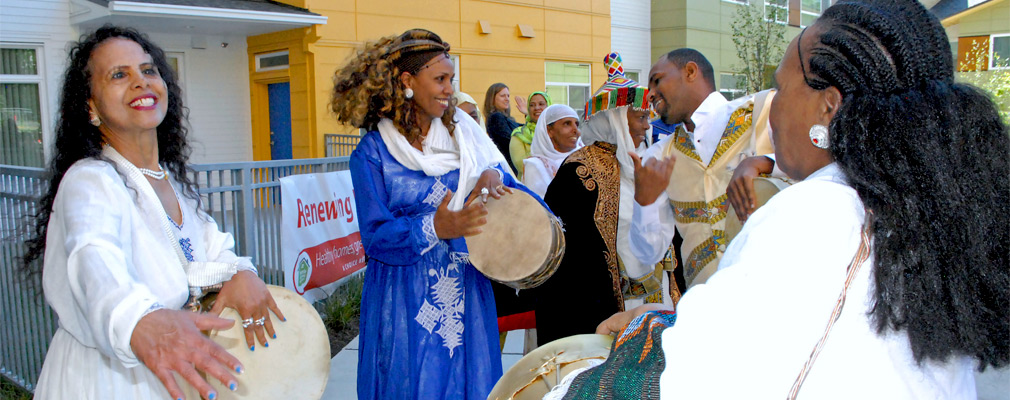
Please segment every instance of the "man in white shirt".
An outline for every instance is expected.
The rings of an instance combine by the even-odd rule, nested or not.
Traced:
[[[676,227],[684,238],[682,249],[685,280],[689,286],[702,282],[714,272],[727,243],[722,228],[727,209],[726,189],[736,165],[745,157],[773,152],[768,135],[767,118],[772,92],[763,92],[728,102],[716,89],[712,66],[701,53],[692,49],[677,49],[660,58],[651,69],[649,79],[650,95],[655,109],[666,124],[681,124],[675,133],[666,137],[648,150],[644,156],[645,166],[636,172],[635,208],[631,233],[633,254],[643,263],[654,263],[661,260],[670,244]]]

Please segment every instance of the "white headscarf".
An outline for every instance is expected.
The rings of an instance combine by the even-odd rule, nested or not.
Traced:
[[[479,124],[482,129],[486,131],[486,127],[483,115],[480,111],[480,107],[475,100],[471,96],[464,92],[456,91],[453,96],[457,99],[457,105],[465,103],[469,103],[473,105],[477,111],[478,117],[477,123]]]
[[[578,116],[574,109],[564,104],[553,104],[545,109],[541,114],[537,122],[531,147],[530,157],[523,161],[526,169],[535,164],[536,168],[543,168],[549,175],[547,183],[553,178],[564,159],[575,150],[584,146],[581,137],[573,150],[568,152],[561,152],[556,149],[547,131],[547,126],[563,118],[574,118],[578,121]]]
[[[645,152],[646,146],[645,141],[636,149],[629,129],[627,114],[629,105],[597,112],[580,126],[583,141],[588,145],[598,141],[617,145],[616,155],[620,169],[620,195],[618,220],[617,249],[626,275],[631,279],[638,280],[645,276],[654,272],[654,266],[644,265],[635,257],[631,250],[630,243],[630,233],[634,204],[634,164],[627,152],[634,151],[641,157]],[[645,136],[651,135],[651,125]]]
[[[458,185],[449,204],[449,209],[456,211],[462,209],[466,198],[474,187],[481,174],[488,168],[499,166],[508,169],[505,159],[494,144],[475,121],[463,110],[457,109],[454,116],[456,121],[454,134],[450,135],[447,129],[438,118],[433,119],[426,137],[422,143],[422,151],[418,152],[396,128],[391,120],[384,118],[379,122],[378,127],[381,137],[391,155],[406,168],[416,171],[422,171],[428,176],[441,176],[456,169],[460,169]]]

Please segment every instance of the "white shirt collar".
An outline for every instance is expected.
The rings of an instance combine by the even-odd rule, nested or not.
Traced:
[[[825,180],[834,181],[846,184],[847,180],[844,174],[836,162],[833,162],[812,173],[805,179],[805,181],[816,180]]]
[[[704,101],[699,105],[690,118],[696,129],[700,125],[705,121],[712,111],[728,103],[728,102],[719,91],[714,91],[708,95]]]

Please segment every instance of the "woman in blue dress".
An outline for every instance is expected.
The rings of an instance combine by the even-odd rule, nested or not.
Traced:
[[[502,374],[494,299],[489,281],[469,263],[464,236],[480,233],[487,212],[481,199],[481,192],[496,198],[511,192],[510,187],[521,187],[507,171],[507,162],[476,122],[464,112],[457,112],[451,83],[455,70],[448,55],[449,45],[432,32],[416,29],[371,43],[336,74],[331,107],[340,122],[368,130],[351,156],[350,164],[362,239],[368,259],[362,303],[357,387],[359,399],[485,399]]]

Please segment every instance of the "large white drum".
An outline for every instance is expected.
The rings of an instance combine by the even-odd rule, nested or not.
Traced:
[[[512,194],[503,195],[500,200],[489,197],[486,205],[488,212],[486,225],[482,226],[483,233],[466,237],[470,263],[488,278],[517,289],[528,289],[538,286],[544,282],[557,270],[565,251],[565,241],[560,222],[532,196],[519,190],[515,190]]]
[[[269,347],[262,347],[257,343],[255,352],[249,350],[241,323],[242,319],[235,310],[226,307],[220,317],[237,321],[230,329],[209,332],[208,337],[221,346],[240,361],[246,370],[241,374],[235,374],[239,387],[234,393],[212,376],[205,379],[217,390],[219,400],[234,399],[320,399],[328,381],[330,366],[330,353],[328,333],[317,311],[298,294],[283,287],[268,285],[268,290],[288,321],[283,322],[270,313],[277,338],[268,340]],[[187,399],[201,399],[199,393],[186,382],[182,386]]]
[[[753,185],[757,200],[756,206],[755,210],[765,204],[769,199],[780,191],[791,185],[790,181],[781,178],[765,177],[753,178]],[[726,243],[730,243],[735,236],[742,230],[742,224],[737,215],[733,206],[729,205],[727,213],[725,227],[725,233],[727,238]]]
[[[598,365],[605,361],[610,353],[613,337],[608,335],[590,334],[582,334],[556,340],[534,350],[522,358],[507,371],[493,388],[488,398],[490,400],[504,400],[508,399],[523,400],[541,399],[566,376],[577,369]]]

